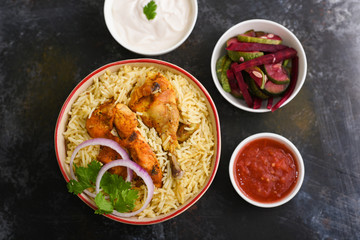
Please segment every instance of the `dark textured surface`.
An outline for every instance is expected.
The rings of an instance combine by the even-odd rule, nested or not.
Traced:
[[[150,226],[134,226],[118,223],[98,215],[76,197],[68,193],[56,160],[53,144],[54,127],[60,108],[73,87],[84,77],[96,68],[113,61],[142,57],[127,50],[117,44],[105,26],[102,1],[5,0],[0,3],[0,197],[0,239],[100,239],[104,238],[129,239],[251,239],[360,239],[360,231],[360,55],[360,1],[318,0],[221,1],[213,0],[198,0],[199,14],[195,28],[187,41],[173,52],[155,58],[168,61],[182,67],[199,79],[213,98],[220,114],[223,145],[219,170],[211,187],[201,199],[185,213],[167,222]],[[211,77],[210,60],[212,50],[221,34],[234,24],[251,18],[265,18],[282,24],[294,32],[302,43],[308,57],[308,75],[303,88],[292,102],[274,113],[254,114],[236,109],[222,98],[216,89]],[[240,141],[249,135],[265,131],[277,133],[288,138],[297,146],[305,161],[306,173],[303,186],[297,196],[284,206],[272,209],[262,209],[249,205],[238,196],[231,186],[228,175],[228,164],[232,151]]]

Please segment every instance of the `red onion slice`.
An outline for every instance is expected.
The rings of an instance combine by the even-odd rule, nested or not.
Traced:
[[[119,166],[123,166],[132,169],[137,175],[143,179],[145,184],[146,184],[148,190],[147,197],[145,201],[145,202],[141,208],[134,212],[126,213],[121,213],[115,210],[114,210],[112,214],[113,214],[120,217],[129,217],[134,216],[142,211],[147,207],[151,200],[153,196],[154,192],[154,185],[152,180],[149,174],[144,169],[134,162],[130,160],[126,160],[125,159],[121,160],[117,160],[111,161],[111,162],[104,165],[100,170],[97,177],[96,182],[96,194],[98,194],[100,190],[100,182],[104,174],[108,169]]]
[[[100,138],[95,138],[83,142],[76,147],[71,157],[70,164],[70,173],[71,177],[73,180],[77,180],[73,170],[73,162],[76,155],[79,151],[81,149],[88,146],[96,145],[100,145],[109,147],[116,151],[121,156],[123,160],[127,160],[130,161],[130,159],[128,153],[116,142],[110,139]],[[126,181],[131,181],[132,179],[133,174],[130,168],[128,168],[127,171],[127,177]],[[85,189],[84,192],[85,193],[89,196],[93,198],[97,197],[96,196],[96,195]]]

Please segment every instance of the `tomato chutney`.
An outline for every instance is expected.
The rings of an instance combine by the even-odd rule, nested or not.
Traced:
[[[239,152],[235,160],[234,171],[235,181],[242,192],[250,198],[255,201],[267,203],[275,202],[285,197],[292,192],[297,182],[298,176],[298,168],[296,160],[292,152],[284,144],[280,143],[275,140],[267,138],[261,138],[253,141],[244,146]]]

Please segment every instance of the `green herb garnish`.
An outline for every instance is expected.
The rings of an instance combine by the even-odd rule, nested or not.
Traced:
[[[100,163],[96,161],[93,161],[89,163],[87,168],[81,167],[77,167],[74,163],[75,167],[75,171],[78,179],[78,181],[74,180],[70,180],[67,185],[69,192],[73,193],[76,195],[82,193],[85,189],[95,187],[96,178],[98,173],[101,168],[101,167]]]
[[[106,172],[103,177],[100,183],[100,186],[103,191],[96,195],[95,202],[98,208],[95,212],[97,214],[107,214],[111,213],[114,209],[119,212],[128,212],[134,209],[135,205],[135,202],[138,197],[138,191],[131,189],[131,183],[126,181],[120,176]],[[100,162],[95,161],[90,162],[87,168],[75,166],[75,170],[78,180],[70,180],[67,185],[68,191],[75,194],[75,195],[79,194],[88,188],[95,188],[95,184],[97,175],[101,168]],[[105,199],[106,193],[109,197],[109,200]]]
[[[144,5],[143,12],[146,16],[148,20],[151,20],[155,18],[156,14],[156,12],[157,6],[154,0],[151,0],[145,7]]]

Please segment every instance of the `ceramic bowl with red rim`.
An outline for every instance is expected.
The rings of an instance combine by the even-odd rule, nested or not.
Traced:
[[[276,207],[284,204],[292,199],[298,192],[303,182],[305,172],[303,160],[301,155],[297,148],[287,139],[277,134],[271,133],[258,133],[245,139],[237,146],[232,155],[229,166],[229,173],[231,182],[235,190],[244,200],[256,206],[266,208]]]
[[[101,67],[91,73],[80,82],[69,95],[61,109],[56,125],[55,132],[55,150],[58,164],[62,174],[67,182],[71,180],[69,164],[65,164],[66,152],[66,146],[65,139],[63,134],[66,130],[69,118],[69,112],[73,104],[80,94],[86,90],[93,82],[93,79],[102,75],[109,69],[112,73],[125,65],[135,67],[154,67],[158,69],[178,74],[185,78],[195,89],[199,90],[201,97],[205,98],[205,103],[208,109],[209,114],[208,119],[214,134],[214,153],[212,157],[210,171],[203,185],[195,195],[186,201],[176,209],[164,214],[150,218],[149,217],[141,218],[136,217],[123,218],[110,214],[104,215],[109,218],[124,223],[136,225],[146,225],[159,223],[170,219],[182,213],[194,204],[200,199],[210,186],[214,178],[217,171],[220,159],[221,143],[220,125],[219,118],[216,107],[210,95],[204,87],[195,77],[185,70],[173,64],[163,61],[152,59],[134,59],[130,60],[125,60],[111,63]],[[83,193],[78,195],[81,200],[93,209],[97,208],[92,198]]]
[[[302,87],[305,81],[307,69],[307,64],[306,55],[301,43],[295,35],[290,30],[278,23],[272,21],[261,19],[253,19],[251,20],[243,21],[233,26],[222,35],[214,47],[211,59],[211,71],[214,83],[221,95],[231,104],[240,109],[251,112],[258,113],[268,112],[272,110],[267,108],[267,100],[262,100],[261,105],[257,108],[249,107],[245,100],[235,96],[229,92],[226,92],[221,85],[220,80],[217,74],[216,67],[218,59],[225,55],[227,51],[225,48],[228,40],[246,32],[250,30],[261,32],[265,32],[271,35],[276,35],[282,37],[282,44],[294,49],[297,51],[298,61],[298,75],[296,83],[291,94],[280,107],[282,107],[289,103],[298,93]],[[273,97],[273,106],[280,100],[280,97]]]

